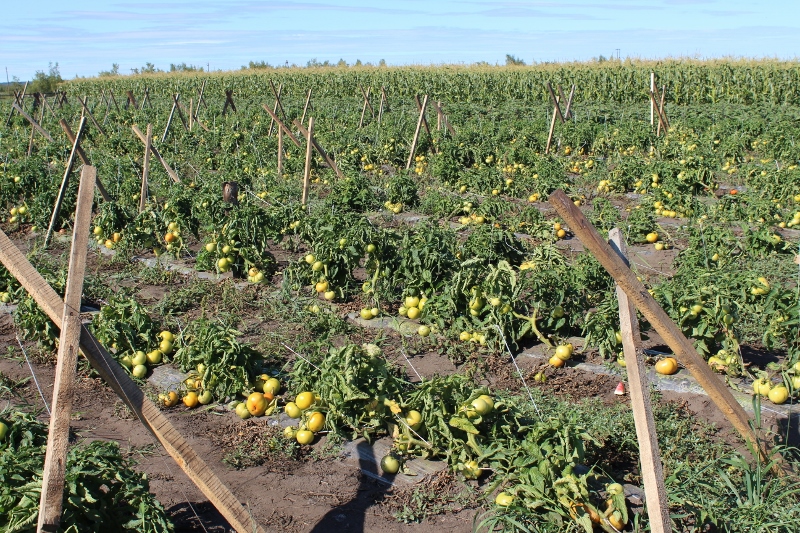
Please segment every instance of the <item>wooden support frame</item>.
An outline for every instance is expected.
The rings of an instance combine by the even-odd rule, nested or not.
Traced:
[[[560,105],[563,100],[563,91],[560,86],[558,88],[561,95],[561,101],[555,93],[550,82],[546,82],[546,87],[554,107],[546,145],[545,154],[549,153],[552,143],[557,117],[564,124],[566,121],[565,117],[570,117],[572,113],[571,109],[576,87],[573,83],[563,114]]]
[[[641,462],[641,468],[650,528],[653,533],[671,533],[672,528],[656,429],[646,371],[641,351],[641,339],[635,306],[618,284],[615,290],[619,303],[620,329],[628,378],[629,390],[637,437]],[[621,230],[614,227],[609,233],[609,243],[621,260],[628,266],[627,251]]]
[[[205,103],[204,96],[204,91],[206,84],[206,80],[204,80],[202,84],[199,92],[197,101],[197,105],[195,109],[194,121],[197,122],[198,120],[198,115],[200,108],[201,104]]]
[[[120,111],[119,107],[114,95],[113,90],[109,89],[110,99],[114,104],[116,110],[118,114]]]
[[[422,123],[428,135],[431,136],[431,131],[429,125],[422,109],[422,105],[419,99],[419,95],[415,95],[415,102],[418,110],[422,115]]]
[[[64,494],[66,458],[68,449],[70,420],[81,331],[80,305],[86,267],[96,169],[91,166],[84,166],[81,174],[72,240],[58,351],[51,412],[41,489],[37,532],[56,531],[60,524]]]
[[[129,91],[126,91],[127,99],[126,106],[125,104],[125,109],[127,109],[132,105],[134,109],[138,108],[137,102],[131,90],[127,90]]]
[[[152,151],[152,125],[148,123],[146,131],[145,148],[143,162],[142,180],[140,193],[139,210],[140,213],[145,210],[148,193],[148,181],[150,165],[150,155]]]
[[[750,425],[748,416],[724,383],[710,368],[703,358],[699,356],[692,344],[653,298],[631,270],[600,235],[570,198],[562,190],[557,190],[549,196],[549,201],[586,248],[591,251],[599,262],[604,267],[675,354],[676,359],[685,367],[705,390],[713,401],[742,437],[760,451],[763,459],[770,456],[766,443],[762,445]]]
[[[66,121],[63,118],[59,123],[68,139],[71,144],[75,143],[76,136],[72,131]],[[111,201],[111,198],[99,177],[95,177],[95,183],[98,190],[105,201]],[[84,165],[90,165],[88,158],[80,144],[77,147],[77,154]]]
[[[149,95],[149,88],[145,87],[144,93],[141,104],[140,109],[140,110],[144,110],[145,105],[148,104],[152,109],[152,103],[150,102]]]
[[[277,117],[278,110],[282,108],[280,101],[283,86],[281,83],[276,91],[274,86],[270,79],[271,88],[272,86],[273,93],[276,98],[275,102],[272,109],[271,117],[274,117],[271,119],[270,126],[268,132],[268,136],[272,136],[276,120],[278,120]],[[285,121],[285,114],[284,119]]]
[[[301,205],[305,206],[307,203],[310,180],[311,166],[314,140],[313,136],[314,118],[309,116],[309,123],[307,133],[306,155],[305,160],[304,175]]]
[[[222,115],[225,115],[229,106],[230,106],[233,111],[234,112],[238,111],[237,110],[232,98],[233,90],[229,90],[225,90],[226,99],[223,108]]]
[[[166,162],[161,155],[158,150],[155,146],[151,144],[150,149],[151,152],[162,165],[165,170],[175,183],[179,183],[181,181],[177,174]],[[142,133],[140,129],[136,125],[132,125],[132,130],[141,141],[146,145],[146,135]]]
[[[283,86],[283,84],[280,84],[278,89],[276,89],[274,83],[270,78],[269,82],[273,94],[276,98],[276,106],[275,110],[276,114],[280,111],[280,115],[285,122],[286,120],[286,114],[281,101],[281,97]]]
[[[29,143],[27,151],[27,156],[30,157],[32,153],[34,136],[37,129],[32,125],[30,134]],[[40,106],[39,125],[43,124],[44,112],[44,106]],[[34,110],[32,113],[35,112],[35,105]],[[38,92],[34,94],[39,94]]]
[[[456,133],[454,129],[450,123],[448,117],[443,111],[443,106],[442,102],[435,102],[434,100],[433,104],[437,113],[438,118],[442,123],[442,124],[453,137],[455,137]]]
[[[378,118],[378,124],[380,125],[382,121],[382,118],[385,107],[388,107],[388,96],[386,95],[385,88],[381,86],[381,100],[379,105]]]
[[[144,393],[129,376],[127,372],[92,335],[86,327],[81,326],[80,349],[91,365],[162,445],[179,466],[237,532],[265,533],[264,529],[256,523],[248,511],[196,453],[185,439],[177,431],[156,405],[146,397]],[[0,230],[0,261],[34,299],[40,307],[59,328],[63,327],[62,319],[63,301],[4,233]]]
[[[321,146],[313,135],[311,138],[311,142],[316,150],[323,158],[329,167],[333,169],[339,179],[344,179],[345,177],[334,161]],[[308,130],[296,120],[293,123],[304,137],[309,138]]]
[[[28,82],[26,82],[21,92],[14,92],[14,101],[10,110],[9,115],[6,122],[6,127],[8,127],[13,117],[14,111],[24,107],[24,101],[25,93],[27,89]],[[16,109],[13,104],[17,104],[18,106]]]
[[[302,149],[302,145],[300,142],[289,129],[277,116],[266,104],[262,104],[263,109],[267,112],[278,125],[278,127],[284,131],[288,135],[290,139],[298,148]]]
[[[50,105],[48,101],[46,96],[44,96],[43,99],[43,103],[48,110],[55,119],[58,120],[58,118],[54,111],[54,110]]]
[[[364,99],[359,125],[359,130],[363,125],[364,119],[367,107],[371,110],[373,121],[375,117],[375,113],[374,109],[371,104],[369,99],[371,91],[371,86],[365,92],[363,88],[359,83],[359,88],[361,92]]]
[[[161,143],[165,142],[175,113],[177,111],[185,130],[188,131],[190,129],[184,116],[182,111],[182,107],[179,101],[180,95],[181,94],[177,93],[172,96],[173,103],[164,132],[161,139]]]
[[[411,165],[414,159],[416,148],[417,146],[422,125],[425,119],[425,110],[427,109],[428,99],[428,95],[425,95],[422,103],[420,106],[420,111],[418,121],[410,150],[409,159],[408,157],[406,169],[411,169]]]
[[[66,165],[65,171],[59,191],[56,198],[53,210],[44,241],[44,247],[47,247],[53,234],[58,217],[67,189],[69,182],[69,176],[73,169],[75,158],[78,152],[80,141],[86,125],[86,118],[82,117],[77,135],[75,135],[71,152]]]
[[[277,158],[277,177],[281,178],[283,171],[283,159],[284,155],[283,140],[284,131],[282,127],[279,126],[277,134],[278,139]]]
[[[301,124],[305,122],[305,118],[310,105],[311,100],[312,92],[313,89],[310,88],[307,93],[307,95],[304,106],[302,115],[300,120]]]
[[[33,127],[38,132],[43,136],[50,142],[54,142],[54,141],[50,134],[45,130],[25,111],[15,102],[12,102],[12,108],[14,109],[30,123]]]
[[[660,136],[662,131],[667,132],[669,128],[669,124],[664,107],[665,106],[666,86],[665,84],[662,88],[661,94],[659,95],[658,87],[654,88],[650,95],[651,105],[654,108],[658,118],[657,130],[656,131],[657,136]]]
[[[83,99],[79,98],[78,99],[81,104],[83,111],[87,115],[94,125],[102,135],[107,136],[105,131],[96,120],[91,111],[89,110],[87,102],[88,102],[88,96],[85,96]]]

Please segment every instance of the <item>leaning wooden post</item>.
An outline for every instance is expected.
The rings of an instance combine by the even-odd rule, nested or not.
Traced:
[[[311,140],[316,151],[322,156],[328,166],[334,170],[338,178],[345,179],[344,175],[335,162],[321,146],[317,140],[311,135]],[[305,138],[309,136],[308,131],[296,120],[294,120],[294,124]]]
[[[381,125],[383,112],[385,106],[388,102],[386,94],[384,87],[381,87],[381,99],[379,107],[378,116],[378,124]]]
[[[644,362],[641,356],[641,340],[638,321],[636,317],[636,308],[622,289],[617,284],[616,293],[619,302],[620,330],[622,338],[623,350],[627,371],[630,396],[641,461],[641,468],[650,528],[653,533],[670,533],[672,529],[657,436],[646,372]],[[609,233],[609,243],[623,262],[627,265],[626,248],[621,232],[618,228],[613,228]]]
[[[47,141],[53,142],[53,139],[50,134],[46,131],[26,112],[15,102],[12,103],[12,108],[16,110],[21,115],[43,136],[49,140]]]
[[[165,170],[175,183],[179,183],[181,181],[177,174],[166,162],[163,158],[158,150],[155,146],[151,144],[150,150],[152,154],[162,165]],[[132,125],[132,129],[133,131],[143,144],[146,144],[146,137],[136,125]]]
[[[262,104],[263,109],[272,117],[273,121],[277,123],[279,128],[283,130],[284,132],[290,139],[298,148],[302,149],[302,145],[300,142],[288,128],[266,104]]]
[[[174,98],[172,107],[166,124],[165,129],[162,135],[161,142],[164,143],[168,134],[177,106],[177,98]]]
[[[190,98],[189,117],[189,131],[192,131],[194,122],[193,107],[194,107],[193,98]]]
[[[95,370],[125,403],[142,423],[160,443],[177,464],[237,532],[264,533],[264,529],[257,524],[248,510],[195,452],[185,438],[180,434],[157,406],[153,403],[130,377],[128,372],[114,359],[89,331],[86,327],[81,326],[80,349]],[[6,235],[0,229],[0,261],[20,283],[58,328],[63,327],[62,321],[63,301]]]
[[[69,428],[81,331],[80,305],[84,279],[95,183],[96,169],[90,166],[84,166],[81,174],[65,296],[64,301],[51,412],[40,499],[37,532],[56,531],[60,523],[64,493],[64,478],[69,439]]]
[[[270,80],[273,92],[276,98],[275,103],[272,110],[272,116],[274,116],[271,121],[270,126],[268,132],[268,136],[271,136],[274,128],[277,115],[280,105],[280,98],[282,91],[282,83],[279,87],[276,92],[274,85]],[[285,114],[284,117],[285,120]]]
[[[139,210],[140,214],[145,209],[148,190],[148,179],[150,163],[150,154],[152,146],[152,125],[148,124],[147,128],[143,166],[142,182],[140,195]]]
[[[97,121],[89,109],[87,104],[88,100],[88,95],[82,99],[78,99],[81,104],[83,109],[90,119],[94,125],[102,135],[106,136],[106,133]]]
[[[53,233],[67,189],[69,182],[69,176],[73,168],[76,155],[78,151],[81,136],[84,130],[86,123],[86,118],[82,117],[77,134],[75,137],[70,155],[67,162],[65,172],[62,181],[55,203],[49,226],[45,238],[44,245],[45,249],[49,243]]]
[[[304,106],[302,115],[300,120],[301,124],[305,122],[305,119],[310,103],[313,89],[309,89],[308,91],[306,100]]]
[[[277,170],[277,177],[281,178],[283,171],[283,128],[279,127],[278,130],[278,139]]]
[[[311,165],[313,149],[313,134],[314,118],[309,116],[309,124],[307,134],[307,141],[303,188],[301,203],[304,207],[307,202],[310,179]]]
[[[25,93],[27,89],[28,82],[26,82],[21,93],[15,93],[14,97],[15,101],[14,103],[20,104],[20,107],[24,106],[24,99]],[[8,118],[6,122],[6,127],[8,127],[13,117],[14,111],[18,109],[13,106],[13,103]]]
[[[421,129],[425,116],[425,111],[427,107],[428,99],[428,95],[425,95],[422,103],[420,106],[420,113],[414,136],[412,142],[410,153],[407,163],[406,169],[410,169],[413,161]]]
[[[562,190],[557,190],[549,196],[549,201],[586,248],[591,251],[599,262],[609,273],[674,353],[679,362],[685,366],[743,438],[759,448],[764,459],[769,456],[767,445],[761,446],[756,435],[750,426],[748,416],[725,385],[714,373],[703,358],[699,356],[692,344],[653,298],[631,270],[600,235],[570,198]]]
[[[431,133],[429,125],[426,118],[425,118],[423,113],[423,116],[422,123],[429,137],[430,135],[431,137]],[[419,111],[423,110],[422,109],[422,104],[420,103],[418,95],[415,95],[415,101]]]

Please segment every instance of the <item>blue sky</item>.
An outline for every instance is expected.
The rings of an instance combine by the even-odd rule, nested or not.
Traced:
[[[309,59],[377,63],[381,58],[391,65],[489,62],[502,64],[509,53],[528,62],[586,60],[599,55],[611,56],[618,48],[622,57],[658,58],[684,56],[704,58],[729,56],[795,58],[800,56],[800,0],[626,0],[502,1],[409,0],[390,2],[353,0],[263,1],[254,0],[153,2],[65,1],[45,0],[33,3],[9,1],[3,7],[4,22],[0,38],[0,67],[7,67],[10,76],[29,80],[37,70],[47,70],[48,62],[58,62],[63,77],[92,76],[118,62],[121,74],[150,62],[165,70],[172,63],[187,63],[219,70],[236,69],[252,60],[273,64],[296,63],[304,66]]]

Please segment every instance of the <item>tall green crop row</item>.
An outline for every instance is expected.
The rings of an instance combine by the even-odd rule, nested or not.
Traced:
[[[190,94],[196,95],[205,80],[205,94],[211,97],[223,95],[225,89],[233,89],[236,95],[268,101],[273,99],[268,81],[284,85],[284,95],[301,98],[311,88],[315,98],[350,96],[361,99],[359,86],[385,87],[391,96],[405,98],[424,93],[441,100],[494,105],[509,99],[545,103],[549,97],[543,89],[546,82],[565,85],[577,84],[577,101],[628,103],[646,101],[651,72],[656,72],[658,84],[668,86],[667,101],[680,104],[701,104],[725,102],[743,104],[797,104],[800,98],[800,72],[796,62],[762,61],[705,62],[676,60],[661,62],[609,62],[589,64],[547,64],[523,67],[459,66],[437,67],[377,67],[310,69],[291,68],[270,70],[188,74],[159,74],[150,76],[86,79],[67,82],[66,89],[76,95],[99,95],[102,90],[111,89],[120,99],[128,89],[140,98],[146,87],[152,96],[162,98],[179,91],[187,100]]]

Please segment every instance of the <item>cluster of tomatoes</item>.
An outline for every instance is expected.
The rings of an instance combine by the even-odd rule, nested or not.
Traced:
[[[20,223],[28,221],[29,212],[27,207],[24,203],[23,205],[10,208],[10,216],[7,222],[11,224]]]
[[[108,234],[106,234],[103,228],[99,226],[95,226],[93,229],[93,235],[95,236],[96,242],[100,245],[104,245],[108,249],[112,249],[121,241],[123,236],[121,232],[115,232]]]
[[[284,408],[285,413],[292,419],[300,420],[299,426],[289,426],[285,428],[284,433],[285,437],[290,439],[294,438],[299,444],[309,444],[313,442],[316,434],[324,428],[326,420],[325,415],[321,410],[321,400],[318,395],[310,391],[306,391],[298,394],[293,402],[288,402]]]
[[[304,258],[305,262],[311,267],[313,279],[316,280],[314,285],[316,292],[322,296],[326,300],[331,301],[335,299],[336,295],[327,278],[327,266],[324,262],[319,260],[312,254],[307,254]]]
[[[140,350],[130,354],[125,354],[120,358],[120,362],[125,368],[129,370],[134,377],[141,379],[147,376],[148,371],[148,367],[156,366],[162,363],[164,357],[172,353],[174,348],[174,336],[170,331],[164,330],[157,336],[160,340],[158,347],[146,353]]]

